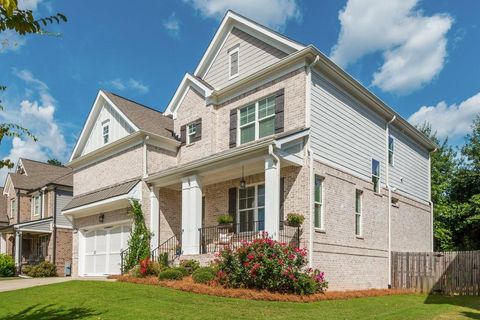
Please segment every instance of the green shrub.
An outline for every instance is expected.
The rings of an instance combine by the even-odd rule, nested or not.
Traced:
[[[190,274],[186,268],[181,266],[178,267],[176,267],[172,269],[177,270],[181,272],[183,276],[187,276],[190,275]]]
[[[216,260],[217,267],[216,278],[219,283],[227,287],[238,288],[246,288],[265,289],[274,292],[304,294],[311,294],[317,292],[322,292],[326,290],[328,285],[324,277],[324,273],[318,270],[310,269],[305,271],[307,262],[306,258],[307,254],[306,250],[290,246],[268,238],[263,238],[243,243],[238,249],[234,250],[228,249],[221,251],[219,256]]]
[[[167,252],[159,254],[158,261],[162,269],[168,268],[169,266],[169,257]]]
[[[15,275],[15,266],[14,259],[10,256],[4,254],[0,254],[0,277],[11,277]]]
[[[300,227],[303,223],[305,219],[306,218],[302,215],[297,213],[289,213],[287,216],[287,223],[289,226],[296,227]]]
[[[188,274],[191,274],[200,267],[200,265],[199,261],[192,259],[188,259],[190,260],[184,260],[180,261],[180,266],[185,268],[188,272]]]
[[[217,220],[218,224],[223,225],[233,223],[233,217],[231,215],[227,214],[223,215],[221,215],[217,217]]]
[[[33,277],[56,277],[57,273],[56,266],[48,261],[44,261],[36,265],[23,267],[22,272],[28,276]]]
[[[173,269],[167,269],[165,270],[160,272],[159,275],[159,279],[162,280],[181,280],[183,277],[183,275],[181,271]]]
[[[195,283],[207,283],[213,281],[215,278],[215,272],[212,268],[208,267],[203,267],[198,269],[192,274],[192,278]]]

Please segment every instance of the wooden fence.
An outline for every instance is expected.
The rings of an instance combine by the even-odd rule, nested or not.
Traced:
[[[461,252],[444,252],[422,253],[392,252],[392,287],[400,289],[414,289],[417,291],[425,293],[436,293],[452,295],[480,295],[480,251],[465,251]]]

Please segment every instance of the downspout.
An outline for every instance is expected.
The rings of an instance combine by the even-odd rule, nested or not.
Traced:
[[[429,175],[429,198],[428,202],[430,207],[430,212],[431,218],[430,216],[431,228],[431,252],[434,252],[434,214],[433,203],[431,197],[431,154],[436,152],[437,148],[434,149],[434,150],[429,153],[428,171]]]
[[[47,210],[45,210],[45,193],[46,187],[42,187],[40,191],[41,195],[41,200],[40,215],[40,219],[44,218]]]
[[[314,191],[313,192],[314,184],[314,171],[313,167],[314,161],[314,154],[311,148],[311,137],[309,136],[308,146],[307,151],[309,158],[309,229],[308,252],[308,266],[311,267],[313,266],[313,242],[314,226],[313,222],[314,220],[313,213],[314,211],[312,198]],[[311,77],[311,69],[320,59],[319,55],[317,55],[312,63],[307,65],[307,71],[306,100],[306,127],[311,128],[311,88],[312,84]]]
[[[20,218],[20,200],[21,202],[20,195],[20,191],[21,190],[17,189],[17,224],[21,223]]]
[[[53,192],[54,201],[53,202],[53,240],[52,238],[53,244],[52,261],[55,266],[56,264],[56,249],[57,229],[57,189],[58,188],[54,187]]]
[[[386,124],[386,159],[385,163],[386,181],[386,185],[388,192],[388,250],[388,288],[391,289],[391,263],[392,265],[391,252],[392,243],[391,236],[391,207],[392,189],[390,185],[389,176],[389,164],[388,160],[389,154],[389,127],[392,122],[397,118],[395,114],[392,119]]]
[[[145,179],[148,175],[148,169],[147,164],[148,166],[147,159],[147,141],[149,140],[149,136],[148,135],[144,137],[143,144],[143,176]]]

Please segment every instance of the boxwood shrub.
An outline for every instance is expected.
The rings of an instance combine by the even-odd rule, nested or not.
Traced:
[[[180,261],[180,266],[185,268],[188,272],[190,274],[191,274],[200,267],[200,265],[199,261],[192,259],[188,259],[190,260],[184,260]]]
[[[15,266],[14,259],[10,256],[4,254],[0,254],[0,277],[11,277],[15,275]]]
[[[22,268],[22,272],[28,276],[33,277],[55,277],[57,276],[57,272],[56,267],[53,263],[46,261],[44,261],[36,265],[32,265],[28,266],[28,265]]]
[[[159,279],[162,280],[181,280],[184,276],[182,272],[178,270],[174,269],[165,269],[165,270],[160,272],[159,275]]]
[[[215,272],[212,268],[208,267],[202,267],[193,272],[192,277],[193,281],[196,283],[207,283],[213,281],[215,278]]]

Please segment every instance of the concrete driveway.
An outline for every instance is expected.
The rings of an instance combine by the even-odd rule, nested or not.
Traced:
[[[114,280],[107,280],[106,277],[99,277],[91,278],[85,277],[81,278],[73,277],[52,277],[50,278],[34,278],[26,279],[22,278],[10,280],[0,280],[0,292],[16,290],[26,288],[45,285],[65,282],[73,280],[85,280],[108,281],[116,281]]]

